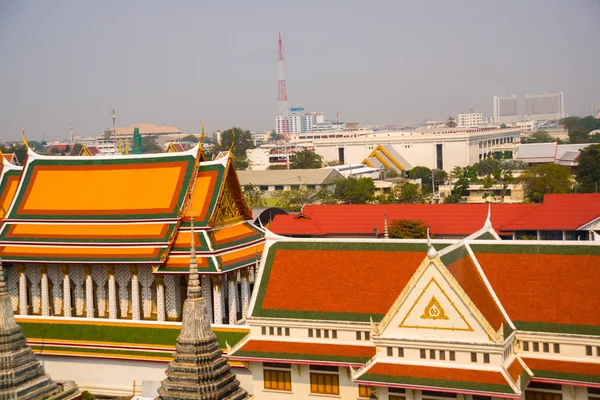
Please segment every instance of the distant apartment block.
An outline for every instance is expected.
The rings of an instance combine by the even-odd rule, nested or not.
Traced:
[[[600,114],[600,100],[590,101],[590,115],[595,117]]]
[[[547,93],[532,95],[525,95],[525,109],[524,118],[530,120],[557,120],[565,117],[564,108],[564,96],[562,91],[557,93]]]
[[[517,122],[521,121],[522,117],[518,114],[517,105],[517,99],[515,95],[511,96],[493,96],[493,123],[510,123]]]
[[[325,123],[324,114],[315,112],[306,112],[301,114],[292,113],[292,114],[288,116],[289,126],[290,133],[298,133],[311,132],[319,125]],[[285,129],[285,118],[281,116],[276,118],[276,130],[277,134],[283,134]]]
[[[460,114],[458,116],[458,122],[457,122],[459,127],[473,127],[481,125],[483,121],[482,113],[470,112],[472,113],[468,113]]]

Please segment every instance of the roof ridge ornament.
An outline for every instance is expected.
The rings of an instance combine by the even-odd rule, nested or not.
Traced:
[[[1,150],[0,151],[0,164],[3,164],[5,157]]]
[[[25,134],[25,128],[22,128],[22,140],[27,149],[29,149],[30,148],[26,139]]]
[[[233,128],[231,131],[232,136],[231,143],[229,150],[231,156],[233,154],[233,150],[235,143],[235,131]]]
[[[489,229],[492,228],[491,217],[491,203],[488,203],[488,210],[486,219],[483,227]]]
[[[384,237],[385,239],[389,239],[389,232],[387,222],[387,218],[386,211],[384,208]]]
[[[430,259],[434,259],[437,255],[438,254],[431,241],[431,238],[429,232],[429,228],[427,228],[427,242],[428,248],[427,255]]]

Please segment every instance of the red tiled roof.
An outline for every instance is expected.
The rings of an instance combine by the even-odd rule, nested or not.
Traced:
[[[5,155],[4,153],[4,158],[8,161],[12,163],[14,163],[15,156],[14,153],[6,153]]]
[[[523,358],[524,363],[535,373],[531,380],[544,381],[553,380],[558,381],[588,383],[592,386],[600,386],[600,363],[596,362],[580,362],[564,361],[549,359],[527,358]]]
[[[96,146],[88,146],[89,151],[93,154],[91,155],[95,155],[99,153],[100,153],[100,149]]]
[[[447,267],[462,288],[473,302],[477,308],[496,331],[503,325],[506,321],[496,302],[492,296],[470,255],[466,255],[455,262],[447,266]]]
[[[525,370],[523,366],[519,361],[517,357],[515,357],[515,358],[509,366],[508,365],[507,371],[511,378],[512,378],[513,382],[516,382],[518,378],[522,375]]]
[[[430,226],[430,230],[433,235],[470,235],[483,227],[487,214],[488,208],[487,204],[398,204],[370,205],[305,205],[301,213],[313,220],[309,223],[301,218],[286,218],[280,215],[276,216],[270,228],[274,232],[281,235],[300,234],[323,235],[374,235],[374,228],[377,227],[379,234],[383,233],[383,216],[386,211],[388,224],[395,220],[401,219],[422,220]],[[536,204],[492,204],[492,224],[496,232],[502,226],[542,205]]]
[[[600,307],[600,297],[597,286],[590,282],[600,282],[600,256],[591,254],[582,255],[564,254],[537,254],[534,249],[526,254],[516,254],[519,246],[497,246],[497,250],[490,246],[491,252],[477,251],[478,245],[472,245],[477,259],[496,294],[511,320],[528,322],[579,325],[600,326],[600,313],[596,312]]]
[[[519,218],[502,226],[502,229],[511,230],[574,230],[599,217],[600,217],[600,194],[588,193],[590,194],[548,194],[544,196],[543,206],[534,209],[529,213],[523,215]]]
[[[352,252],[352,247],[343,251],[336,249],[309,250],[311,249],[276,250],[270,269],[270,275],[267,282],[263,282],[266,288],[262,304],[262,310],[293,311],[307,311],[321,313],[340,313],[363,314],[368,322],[369,315],[381,317],[385,315],[424,258],[424,252],[410,251],[379,251],[364,249]],[[373,279],[373,277],[385,277],[385,279]]]
[[[503,393],[515,398],[514,391],[505,377],[500,371],[472,370],[461,368],[449,368],[445,367],[377,362],[362,375],[354,380],[359,383],[386,383],[398,386],[445,389],[458,392]]]
[[[352,364],[361,366],[375,355],[377,349],[373,346],[355,345],[347,345],[315,343],[261,340],[255,340],[251,339],[229,355],[229,358],[233,360],[284,360],[294,363],[320,362],[330,364],[336,364],[345,365]]]

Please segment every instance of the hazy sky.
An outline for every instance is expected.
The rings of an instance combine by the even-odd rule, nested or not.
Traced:
[[[0,139],[18,138],[23,126],[29,139],[67,137],[70,122],[79,136],[97,135],[111,124],[110,109],[117,109],[119,127],[142,122],[172,124],[187,132],[199,132],[198,120],[204,120],[208,131],[236,126],[254,130],[272,129],[277,112],[277,35],[280,30],[284,38],[289,105],[323,112],[332,120],[337,106],[342,120],[371,124],[382,124],[441,119],[472,109],[491,115],[493,94],[518,94],[520,108],[524,108],[523,95],[564,90],[567,113],[589,115],[589,101],[600,99],[600,0],[404,1],[214,1],[121,1],[0,0]]]

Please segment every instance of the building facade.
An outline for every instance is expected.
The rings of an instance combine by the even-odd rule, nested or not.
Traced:
[[[518,113],[517,103],[517,99],[515,95],[511,96],[498,96],[494,95],[493,98],[493,122],[498,124],[505,123],[519,122],[523,119]]]
[[[469,113],[458,114],[458,118],[457,122],[459,127],[475,127],[483,124],[483,118],[482,113],[471,112]]]
[[[557,93],[546,93],[534,95],[525,95],[525,109],[524,118],[530,120],[558,120],[563,118],[566,116],[564,112],[564,95],[562,91]]]

